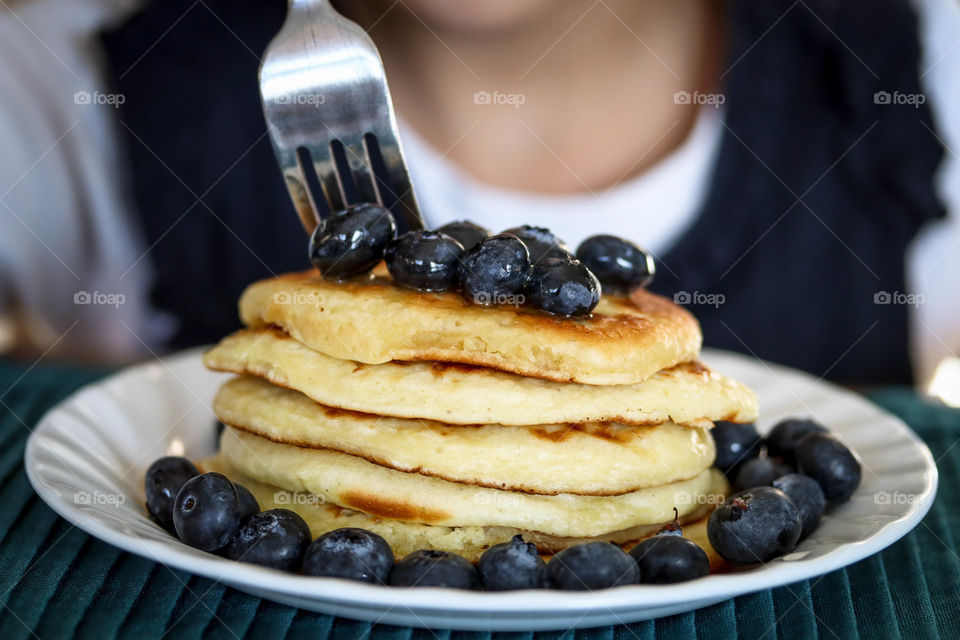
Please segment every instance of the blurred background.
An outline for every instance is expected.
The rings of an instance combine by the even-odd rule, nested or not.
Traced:
[[[495,231],[520,224],[547,226],[572,246],[597,232],[624,236],[653,252],[659,265],[653,289],[688,307],[703,324],[705,343],[805,369],[817,376],[852,385],[915,383],[959,404],[960,297],[955,294],[960,265],[960,6],[956,1],[702,0],[367,0],[334,4],[371,34],[384,60],[415,188],[429,226],[467,218]],[[257,74],[261,54],[285,18],[284,0],[0,0],[0,349],[6,358],[122,364],[213,341],[237,327],[236,300],[248,282],[308,266],[307,240],[281,181],[260,109]]]

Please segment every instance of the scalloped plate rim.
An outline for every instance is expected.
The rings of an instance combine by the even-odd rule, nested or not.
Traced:
[[[713,575],[691,582],[672,585],[634,585],[593,592],[569,592],[537,590],[501,593],[479,593],[437,588],[397,589],[335,579],[291,575],[260,567],[238,563],[191,549],[172,538],[163,541],[144,539],[103,524],[61,497],[44,474],[40,447],[59,417],[108,387],[123,386],[130,378],[157,373],[157,361],[131,366],[76,391],[43,416],[27,441],[24,462],[29,479],[36,492],[55,512],[84,531],[119,548],[169,566],[220,581],[246,592],[323,612],[397,624],[476,630],[543,630],[615,624],[648,619],[653,611],[659,616],[698,608],[740,595],[788,584],[842,568],[884,549],[911,531],[931,508],[938,482],[938,473],[930,450],[906,424],[858,395],[818,380],[822,389],[858,399],[907,438],[924,461],[927,479],[924,487],[896,518],[889,520],[864,540],[845,543],[812,560],[778,561],[752,570]],[[739,367],[762,366],[769,372],[814,379],[807,374],[737,354],[705,349],[702,358],[710,363],[739,361]],[[198,366],[203,347],[162,358],[163,375],[173,375],[174,370]],[[543,614],[553,614],[556,618],[544,619]]]

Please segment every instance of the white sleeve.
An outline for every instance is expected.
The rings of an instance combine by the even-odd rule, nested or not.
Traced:
[[[945,154],[936,177],[936,189],[947,210],[947,217],[923,228],[908,251],[906,264],[907,284],[919,303],[910,308],[911,344],[915,376],[918,385],[926,385],[940,360],[960,351],[960,192],[960,4],[952,0],[913,0],[919,17],[922,52],[920,74],[922,86],[933,114],[937,135],[945,148]]]
[[[146,250],[136,232],[124,178],[127,174],[118,145],[116,103],[123,96],[111,96],[103,78],[96,31],[106,22],[121,15],[132,3],[113,0],[28,0],[0,10],[0,102],[0,314],[20,316],[34,346],[57,355],[96,355],[104,359],[142,356],[170,327],[148,308],[149,258],[138,261]]]

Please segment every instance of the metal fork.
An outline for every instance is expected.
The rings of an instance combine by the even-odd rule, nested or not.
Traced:
[[[278,163],[297,212],[309,234],[317,226],[322,209],[315,200],[306,174],[311,163],[331,213],[354,201],[386,203],[395,201],[394,211],[400,225],[410,229],[424,228],[404,160],[382,60],[372,40],[360,26],[339,14],[327,0],[290,0],[285,22],[266,50],[260,69],[259,81],[264,114]],[[357,196],[348,198],[353,185]],[[378,151],[383,163],[377,161]]]

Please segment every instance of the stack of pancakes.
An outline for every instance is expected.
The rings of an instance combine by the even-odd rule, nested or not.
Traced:
[[[215,413],[225,426],[218,455],[204,464],[249,487],[263,508],[291,507],[305,518],[315,536],[343,526],[363,527],[385,537],[399,557],[423,547],[452,551],[474,560],[487,548],[521,533],[547,554],[583,541],[601,539],[627,544],[653,533],[678,512],[681,522],[701,520],[728,486],[712,465],[716,454],[709,430],[715,420],[752,421],[758,408],[752,391],[696,362],[702,340],[698,323],[686,310],[642,289],[626,297],[604,297],[589,318],[557,318],[520,307],[483,307],[466,302],[458,293],[422,293],[396,287],[382,271],[360,281],[340,283],[322,279],[313,271],[256,282],[241,296],[240,313],[246,328],[226,338],[204,356],[208,368],[239,374],[224,384],[215,400]]]

